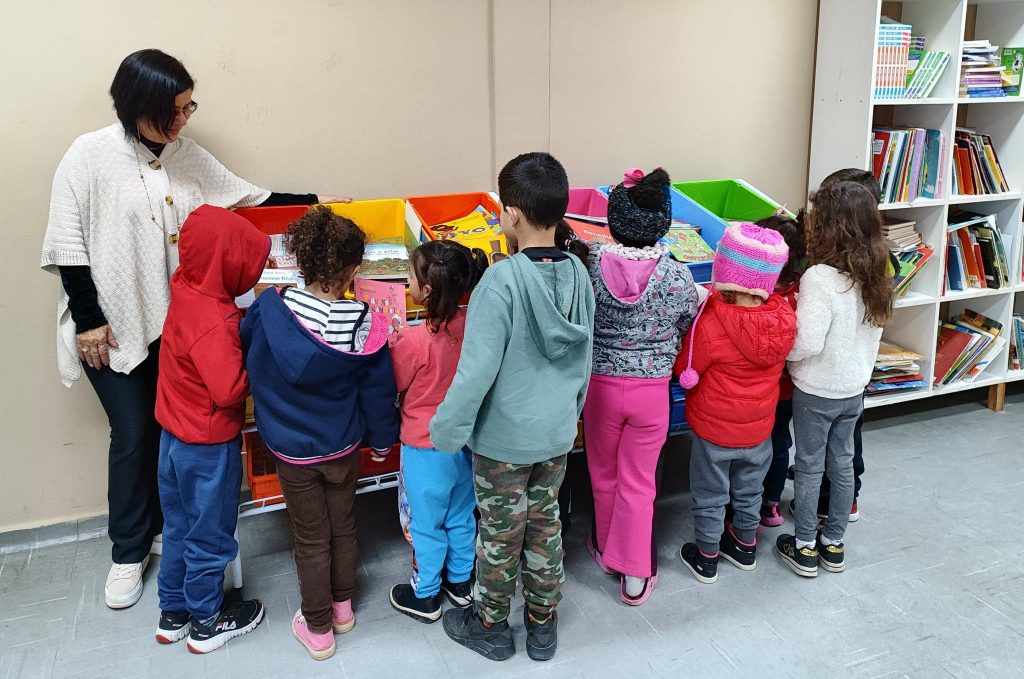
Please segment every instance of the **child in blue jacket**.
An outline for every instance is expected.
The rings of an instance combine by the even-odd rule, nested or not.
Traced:
[[[388,346],[389,323],[386,315],[371,313],[365,303],[344,299],[363,256],[366,236],[353,222],[319,206],[291,224],[285,237],[286,249],[295,256],[306,282],[305,289],[268,290],[257,299],[242,322],[241,332],[254,402],[257,427],[268,449],[274,454],[294,537],[296,566],[302,603],[292,622],[294,636],[317,661],[332,657],[336,647],[333,634],[351,631],[355,623],[351,604],[357,565],[357,546],[353,508],[361,446],[373,447],[376,456],[384,457],[398,437],[397,393]]]

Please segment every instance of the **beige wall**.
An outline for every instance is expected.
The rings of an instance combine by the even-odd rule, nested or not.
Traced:
[[[85,382],[65,390],[55,372],[55,279],[36,268],[53,170],[74,137],[113,121],[106,89],[120,59],[133,50],[155,45],[183,59],[197,82],[194,99],[202,104],[187,131],[234,171],[260,185],[282,191],[344,192],[365,198],[492,188],[495,169],[516,152],[548,148],[565,162],[574,185],[612,182],[626,165],[666,166],[677,179],[740,176],[792,205],[804,200],[816,8],[815,0],[667,0],[624,3],[607,0],[357,0],[143,3],[57,1],[49,3],[3,3],[6,32],[0,62],[0,178],[5,204],[6,259],[12,268],[7,294],[0,296],[0,423],[0,532],[104,513],[107,425],[94,394]]]

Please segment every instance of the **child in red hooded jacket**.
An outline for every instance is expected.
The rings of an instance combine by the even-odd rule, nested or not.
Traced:
[[[729,226],[717,247],[712,274],[713,291],[690,328],[684,346],[689,348],[677,359],[674,369],[687,393],[687,419],[694,433],[690,462],[690,481],[696,540],[683,546],[679,557],[701,583],[716,582],[719,553],[744,571],[756,567],[756,530],[759,523],[763,480],[772,456],[771,436],[782,371],[795,339],[796,323],[793,308],[774,291],[780,272],[788,260],[788,248],[780,233],[747,223]],[[723,528],[725,508],[732,498],[733,520]]]
[[[161,615],[155,638],[161,643],[172,643],[189,636],[188,647],[192,653],[207,653],[223,645],[230,639],[255,629],[265,614],[261,601],[249,600],[223,605],[224,568],[237,556],[238,546],[234,538],[241,473],[241,429],[244,418],[244,401],[249,391],[239,335],[240,314],[233,300],[256,285],[270,251],[270,239],[245,219],[223,208],[205,205],[192,212],[182,227],[179,244],[180,266],[170,279],[170,304],[162,336],[155,416],[162,427],[158,468],[159,494],[164,515],[163,550],[158,581]]]

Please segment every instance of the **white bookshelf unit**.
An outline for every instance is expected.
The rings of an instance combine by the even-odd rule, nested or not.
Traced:
[[[910,0],[886,3],[879,0],[820,0],[809,170],[809,191],[814,191],[825,176],[844,167],[872,168],[872,125],[907,126],[941,129],[948,139],[940,166],[944,187],[942,197],[899,204],[882,204],[881,209],[892,216],[915,220],[925,242],[935,248],[935,253],[911,283],[908,293],[896,301],[894,315],[882,336],[926,356],[921,369],[930,385],[923,388],[867,397],[866,408],[984,387],[989,387],[989,407],[1000,411],[1007,382],[1024,379],[1024,370],[1010,370],[1008,345],[972,383],[958,382],[942,386],[931,386],[939,323],[969,308],[1003,323],[1005,338],[1010,339],[1012,314],[1024,312],[1024,284],[1022,280],[1024,193],[1024,96],[984,99],[959,97],[960,57],[964,40],[987,39],[1001,47],[1024,47],[1024,0]],[[948,215],[952,206],[983,214],[994,214],[1006,247],[1011,282],[1009,288],[944,291]],[[913,26],[913,34],[926,36],[926,49],[949,52],[950,60],[929,98],[893,100],[873,98],[878,26],[883,15]],[[991,136],[1009,186],[1009,193],[975,196],[954,194],[952,171],[954,135],[956,127],[971,127]]]

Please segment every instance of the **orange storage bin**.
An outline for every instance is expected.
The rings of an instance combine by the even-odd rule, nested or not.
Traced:
[[[407,207],[407,220],[411,231],[419,231],[421,242],[438,239],[438,235],[431,231],[430,226],[454,220],[465,216],[481,205],[500,215],[501,205],[493,194],[485,192],[410,197],[406,198]],[[503,234],[498,237],[478,244],[470,243],[465,244],[483,249],[488,253],[493,264],[494,255],[509,252]]]
[[[275,206],[270,207],[239,208],[234,212],[248,220],[267,235],[283,234],[291,222],[308,212],[310,206]]]
[[[267,449],[258,433],[250,432],[243,435],[244,448],[246,452],[246,471],[253,501],[274,498],[266,504],[274,504],[283,502],[282,492],[276,471],[276,460],[272,453]],[[372,461],[370,448],[363,448],[356,452],[360,457],[360,479],[400,471],[400,444],[395,444],[386,460],[382,462]]]

